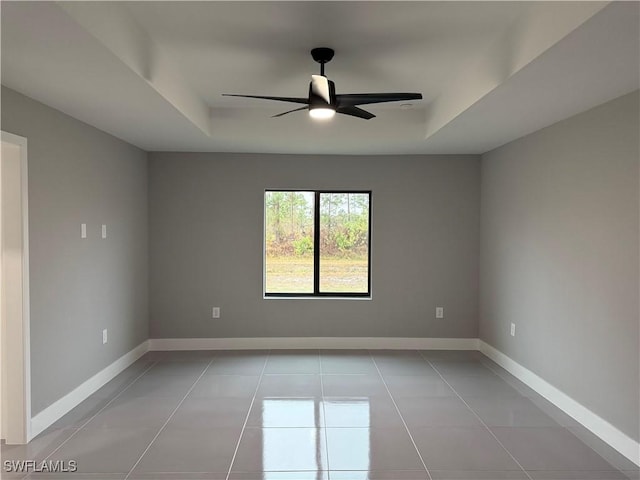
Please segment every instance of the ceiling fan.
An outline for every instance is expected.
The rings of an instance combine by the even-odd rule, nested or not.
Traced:
[[[421,93],[370,93],[348,94],[335,94],[335,83],[325,76],[324,67],[334,56],[334,49],[322,47],[310,50],[313,59],[321,65],[320,75],[312,75],[308,98],[296,97],[283,97],[233,94],[222,94],[226,96],[253,98],[304,104],[304,106],[272,116],[279,117],[297,111],[308,110],[311,117],[317,119],[326,119],[331,118],[337,113],[348,115],[368,120],[375,117],[375,115],[358,107],[359,105],[423,99]]]

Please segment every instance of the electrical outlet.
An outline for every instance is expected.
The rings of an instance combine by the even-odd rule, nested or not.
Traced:
[[[443,319],[444,317],[444,308],[442,307],[436,307],[436,309],[435,313],[436,319]]]
[[[86,223],[82,223],[81,226],[81,237],[82,239],[86,239],[87,237],[87,232]]]
[[[212,310],[212,318],[220,318],[220,307],[213,307]]]
[[[108,342],[108,333],[107,329],[103,329],[102,334],[102,343],[105,344]]]
[[[102,238],[102,239],[106,239],[107,235],[107,228],[106,224],[102,224],[101,234]]]
[[[515,336],[516,328],[516,327],[515,323],[511,323],[510,328],[510,332],[511,336]]]

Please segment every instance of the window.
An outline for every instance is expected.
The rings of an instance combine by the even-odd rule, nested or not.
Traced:
[[[265,296],[301,296],[368,297],[370,293],[370,208],[371,192],[297,191],[279,191],[267,190],[265,194]]]

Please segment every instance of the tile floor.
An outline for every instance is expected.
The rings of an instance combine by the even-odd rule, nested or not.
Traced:
[[[2,460],[76,460],[78,473],[17,475],[4,473],[3,478],[121,479],[302,480],[424,480],[428,479],[489,480],[598,480],[639,479],[638,468],[478,352],[414,351],[274,350],[262,351],[150,352],[26,446],[2,446]]]

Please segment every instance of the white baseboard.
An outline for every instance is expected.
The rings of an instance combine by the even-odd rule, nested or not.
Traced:
[[[640,467],[640,444],[608,422],[543,379],[484,341],[479,340],[479,350],[488,357],[535,391],[559,408],[627,458]]]
[[[64,396],[31,418],[31,439],[39,434],[87,398],[146,353],[149,349],[149,341],[147,340],[122,356]]]
[[[254,349],[387,349],[474,350],[478,350],[478,338],[413,338],[391,337],[277,337],[239,338],[162,338],[149,340],[149,350],[167,351],[172,350],[210,350],[229,349],[233,350]]]
[[[640,444],[605,420],[503,353],[478,338],[413,338],[391,337],[275,337],[239,338],[169,338],[149,339],[121,357],[54,403],[30,419],[32,439],[112,379],[148,351],[195,350],[216,350],[225,349],[236,350],[259,349],[394,349],[441,350],[478,350],[573,418],[631,461],[640,466]]]

